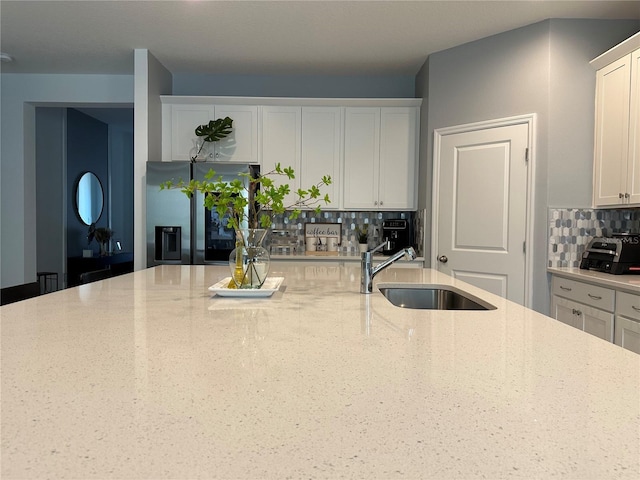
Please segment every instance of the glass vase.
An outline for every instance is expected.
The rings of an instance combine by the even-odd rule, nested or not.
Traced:
[[[242,229],[236,231],[236,247],[231,253],[229,259],[229,265],[231,272],[232,282],[236,288],[245,289],[258,289],[262,287],[268,275],[270,264],[270,255],[268,250],[264,244],[267,238],[268,229]]]

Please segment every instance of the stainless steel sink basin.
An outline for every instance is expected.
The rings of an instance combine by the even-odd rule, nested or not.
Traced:
[[[397,285],[391,286],[380,285],[379,289],[384,296],[394,305],[399,307],[415,309],[460,310],[494,310],[496,307],[470,294],[451,286],[414,284],[406,284],[401,286]]]

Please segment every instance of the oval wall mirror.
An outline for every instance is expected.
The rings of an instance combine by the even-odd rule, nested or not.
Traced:
[[[77,212],[80,218],[86,225],[90,225],[98,220],[103,210],[104,196],[101,184],[96,175],[91,172],[86,172],[81,176],[76,189],[76,204]]]

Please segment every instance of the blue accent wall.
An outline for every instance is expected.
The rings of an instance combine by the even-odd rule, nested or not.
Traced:
[[[87,240],[88,226],[83,223],[76,212],[75,192],[79,180],[82,174],[88,171],[93,172],[101,182],[104,194],[104,206],[102,214],[95,224],[100,227],[108,227],[108,210],[109,206],[108,197],[108,146],[109,136],[107,124],[99,121],[74,109],[67,109],[67,116],[67,253],[67,257],[82,256],[82,249],[92,248],[97,253],[99,248],[95,240],[88,247]]]

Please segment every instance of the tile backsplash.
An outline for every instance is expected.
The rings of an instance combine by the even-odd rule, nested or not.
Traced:
[[[613,210],[581,209],[568,209],[550,208],[548,212],[549,235],[548,256],[548,267],[579,267],[581,257],[587,245],[592,238],[598,236],[607,237],[614,233],[640,233],[640,209]]]
[[[418,212],[385,212],[363,211],[324,211],[318,214],[304,210],[296,220],[289,220],[286,215],[279,215],[275,217],[272,229],[274,234],[286,234],[291,241],[297,253],[304,251],[304,223],[341,223],[342,235],[339,252],[345,254],[358,254],[358,244],[355,230],[356,226],[368,225],[369,241],[369,247],[374,247],[382,241],[382,221],[390,219],[408,219],[413,228],[415,248],[422,249],[422,241],[417,242],[415,238],[420,238],[424,235],[423,216]]]

